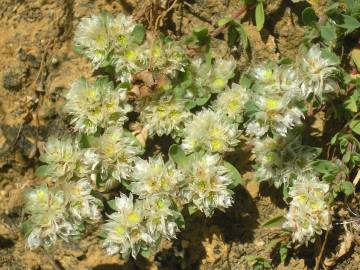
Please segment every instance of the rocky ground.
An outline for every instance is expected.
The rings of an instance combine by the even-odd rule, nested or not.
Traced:
[[[145,0],[0,0],[0,187],[0,269],[92,269],[96,270],[119,269],[162,269],[234,269],[239,270],[252,269],[247,264],[246,255],[270,256],[265,247],[270,240],[273,232],[260,227],[263,222],[286,211],[286,204],[280,200],[282,194],[265,184],[259,185],[248,172],[244,176],[248,182],[236,192],[235,205],[225,213],[217,213],[211,220],[196,216],[186,217],[187,227],[173,243],[164,242],[161,250],[152,258],[141,258],[135,261],[124,262],[116,256],[106,256],[95,233],[76,243],[59,243],[50,251],[30,251],[25,248],[24,241],[17,228],[22,219],[21,204],[21,194],[25,188],[41,182],[33,173],[39,163],[37,158],[43,143],[49,135],[61,132],[65,127],[61,115],[62,94],[72,81],[83,75],[91,77],[92,71],[90,65],[84,58],[73,51],[72,39],[74,29],[82,17],[102,10],[132,14],[151,28],[155,20],[168,6],[167,1]],[[250,43],[250,52],[239,57],[239,65],[245,70],[249,63],[284,57],[295,57],[305,31],[298,19],[300,7],[287,0],[272,0],[266,9],[266,26],[261,33],[256,30],[251,16],[247,15],[243,19]],[[218,19],[233,14],[241,5],[238,0],[190,0],[179,2],[162,22],[161,29],[171,35],[176,36],[188,33],[196,26],[205,26],[213,30]],[[313,269],[318,248],[316,245],[300,251],[284,264],[279,264],[277,270]],[[348,251],[337,263],[335,269],[359,270],[359,246],[350,244],[357,239],[351,239]],[[325,256],[330,258],[342,245],[346,236],[342,227],[338,226],[330,236]],[[313,2],[313,7],[321,14],[324,0]]]

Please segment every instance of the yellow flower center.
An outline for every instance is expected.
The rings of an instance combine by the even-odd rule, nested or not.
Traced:
[[[279,101],[270,98],[266,100],[266,109],[269,110],[276,110],[279,106]]]
[[[130,213],[128,216],[128,220],[131,222],[129,223],[135,224],[139,222],[140,220],[140,215],[138,213],[134,212]]]

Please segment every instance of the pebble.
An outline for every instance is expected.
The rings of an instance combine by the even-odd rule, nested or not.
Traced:
[[[19,67],[10,68],[3,76],[3,87],[8,90],[13,91],[19,91],[22,87],[24,79],[25,78],[27,74],[27,69],[24,67]]]

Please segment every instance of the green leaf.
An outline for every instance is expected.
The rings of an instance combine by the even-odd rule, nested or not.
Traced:
[[[243,73],[240,79],[240,80],[239,84],[243,87],[246,88],[250,88],[250,87],[252,83],[251,77],[247,75],[244,73]]]
[[[218,20],[217,24],[220,28],[221,27],[227,24],[232,21],[232,19],[227,17],[223,18],[220,18],[222,19]]]
[[[308,7],[304,9],[302,13],[302,21],[304,24],[305,25],[310,26],[314,26],[318,20],[318,18],[315,12],[311,7]]]
[[[344,104],[345,108],[352,112],[356,113],[358,111],[357,104],[357,100],[351,96],[346,100],[345,99]]]
[[[346,15],[342,15],[343,19],[344,19],[344,23],[338,26],[346,29],[346,34],[348,34],[352,32],[358,28],[360,27],[360,22],[356,19],[350,16]]]
[[[195,101],[196,105],[201,106],[205,105],[207,103],[211,96],[211,94],[208,94],[207,96],[196,98]]]
[[[196,206],[192,204],[189,204],[187,208],[189,213],[189,215],[193,215],[198,210]]]
[[[43,177],[48,175],[48,165],[41,165],[43,166],[39,166],[36,170],[35,174],[40,177]]]
[[[330,45],[334,44],[336,42],[337,38],[336,27],[329,23],[326,23],[326,24],[320,27],[320,32],[321,36],[326,43]]]
[[[134,28],[132,32],[132,38],[135,43],[139,45],[143,43],[145,38],[145,29],[143,25],[141,24],[137,24]]]
[[[240,36],[236,26],[232,24],[228,29],[228,43],[229,47],[232,47],[236,45]]]
[[[282,215],[278,216],[277,216],[273,218],[272,218],[261,225],[261,227],[274,227],[281,226],[285,221],[286,220],[284,216]]]
[[[108,201],[107,202],[108,206],[113,210],[115,211],[119,211],[118,210],[115,204],[115,199],[113,199]]]
[[[332,161],[324,160],[317,160],[313,162],[312,161],[312,165],[315,170],[320,173],[324,174],[329,173],[333,173],[337,171],[337,167]]]
[[[173,161],[179,166],[184,168],[188,166],[189,164],[189,159],[186,155],[185,153],[179,145],[175,144],[174,144],[169,147],[168,154]]]
[[[22,223],[21,223],[20,227],[20,231],[24,236],[28,236],[31,232],[33,225],[33,223],[29,220],[26,221]]]
[[[265,16],[263,4],[262,2],[258,2],[256,6],[255,15],[256,27],[258,31],[262,30],[263,27],[265,22]]]
[[[224,161],[224,165],[229,171],[231,175],[233,181],[232,182],[228,187],[228,188],[233,189],[240,184],[243,184],[244,182],[241,176],[241,175],[235,167],[230,163],[226,161]]]
[[[351,57],[356,66],[358,71],[360,71],[360,50],[359,48],[355,48],[353,49],[352,49],[351,53]]]
[[[328,59],[335,64],[340,64],[341,62],[341,61],[338,55],[335,54],[331,49],[327,48],[322,50],[321,49],[321,54],[324,58]]]
[[[140,252],[141,255],[145,258],[149,258],[151,255],[151,250],[148,248],[142,248]]]
[[[353,120],[349,123],[351,124],[349,125],[353,132],[354,132],[360,135],[360,120]]]
[[[238,32],[240,36],[240,40],[243,48],[245,50],[247,50],[249,43],[248,36],[242,24],[239,24],[236,28],[236,29]]]
[[[204,27],[198,27],[193,30],[193,34],[198,40],[201,46],[202,45],[209,43],[210,39],[208,33],[208,29]]]
[[[280,259],[282,263],[284,263],[288,255],[288,247],[285,245],[281,245],[279,251]]]
[[[343,181],[345,182],[341,182],[340,188],[343,193],[348,196],[354,193],[354,187],[352,183],[347,181]]]

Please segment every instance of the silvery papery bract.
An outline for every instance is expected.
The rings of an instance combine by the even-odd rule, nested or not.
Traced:
[[[102,207],[102,202],[98,199],[91,195],[92,188],[90,183],[87,179],[82,179],[75,182],[68,182],[64,184],[63,189],[66,193],[69,201],[69,210],[72,216],[79,222],[86,221],[90,222],[95,221],[99,221],[102,216],[100,211]]]
[[[207,96],[213,93],[218,93],[222,91],[226,87],[229,80],[234,76],[234,72],[236,65],[234,59],[225,60],[223,59],[214,59],[214,64],[201,58],[194,58],[191,63],[191,71],[195,84],[187,90],[187,96],[190,97],[196,96],[201,97]]]
[[[221,112],[233,121],[240,123],[243,121],[243,117],[244,107],[246,103],[249,99],[248,91],[240,85],[233,83],[231,88],[227,89],[219,94],[218,93],[217,99],[213,102],[212,106],[213,110],[217,112]]]
[[[131,17],[124,16],[123,14],[118,14],[115,18],[109,13],[104,12],[97,15],[93,15],[86,18],[82,18],[75,32],[74,42],[76,46],[81,48],[86,56],[90,59],[96,68],[106,61],[109,54],[119,42],[124,47],[124,40],[130,40],[129,36],[131,33],[135,25]]]
[[[181,145],[185,152],[190,153],[202,150],[221,153],[232,151],[239,141],[238,139],[240,132],[238,129],[237,124],[234,123],[223,114],[205,108],[204,110],[199,112],[190,120],[186,122],[184,130],[184,138]]]
[[[124,48],[121,47],[115,51],[114,61],[117,74],[119,80],[123,82],[126,81],[130,82],[133,78],[133,74],[141,71],[146,69],[148,61],[148,55],[146,54],[147,48],[147,43],[140,45],[136,44],[132,44]]]
[[[256,175],[259,181],[271,181],[276,187],[280,187],[283,183],[287,186],[291,184],[294,179],[300,173],[307,169],[308,165],[312,161],[319,155],[319,149],[313,147],[302,145],[300,136],[296,136],[291,134],[286,137],[276,136],[274,138],[268,137],[260,139],[254,139],[252,143],[254,146],[252,150],[256,157],[256,163],[255,167],[256,171]]]
[[[125,194],[120,194],[120,197],[115,197],[114,207],[116,211],[109,216],[109,220],[103,225],[103,229],[106,235],[106,238],[104,242],[104,246],[109,254],[121,253],[124,258],[127,258],[130,254],[135,258],[141,248],[151,245],[154,241],[147,231],[147,230],[143,223],[144,219],[143,207],[140,201],[133,202],[133,197],[131,193],[128,198]]]
[[[283,225],[284,228],[291,231],[293,241],[298,243],[307,245],[309,241],[313,242],[315,238],[315,235],[321,235],[323,230],[329,230],[331,227],[331,214],[329,206],[326,201],[326,196],[330,186],[326,183],[320,182],[316,176],[309,174],[300,175],[292,188],[290,188],[289,194],[292,199],[288,213],[286,216],[287,221]]]
[[[174,205],[170,198],[165,195],[150,195],[141,201],[144,211],[145,218],[146,222],[146,227],[151,236],[155,241],[159,241],[163,237],[170,239],[176,237],[176,233],[179,229],[177,224],[177,220],[182,219],[180,212],[174,210]]]
[[[71,122],[74,126],[75,130],[90,134],[96,132],[98,127],[104,128],[115,123],[121,125],[127,120],[127,113],[131,111],[132,107],[127,102],[127,90],[120,88],[114,89],[113,83],[104,78],[100,78],[94,83],[90,83],[83,78],[82,78],[72,83],[70,90],[65,94],[66,102],[63,109],[64,111],[72,116]]]
[[[184,66],[185,67],[187,63],[184,49],[175,42],[174,41],[164,42],[160,40],[152,41],[152,44],[147,52],[149,60],[149,66],[155,71],[163,73],[172,76],[176,74],[176,71],[180,71],[185,72]]]
[[[104,133],[104,134],[94,140],[93,146],[100,159],[100,175],[102,180],[106,181],[110,176],[118,181],[125,179],[129,179],[132,169],[133,163],[138,155],[140,155],[144,152],[142,148],[130,132],[125,132],[122,128],[110,127]]]
[[[148,103],[145,107],[141,109],[140,114],[140,120],[148,131],[150,136],[154,136],[155,134],[159,136],[170,135],[175,138],[179,133],[182,129],[184,125],[184,121],[189,118],[191,114],[185,106],[184,101],[172,98],[173,97],[163,96],[158,100],[154,100]]]
[[[46,184],[43,185],[27,190],[25,194],[25,212],[30,215],[25,224],[26,227],[27,245],[30,249],[34,249],[40,246],[49,247],[59,238],[66,240],[71,236],[76,235],[77,233],[75,226],[67,220],[66,205],[66,198],[63,190],[49,190]]]
[[[140,196],[140,198],[144,198],[148,196],[159,194],[164,194],[170,196],[177,196],[179,189],[184,182],[184,175],[180,171],[176,169],[175,165],[172,161],[168,161],[165,163],[161,156],[157,156],[153,158],[151,156],[148,161],[140,159],[136,160],[132,176],[131,191],[135,194]]]
[[[196,157],[191,163],[191,165],[186,172],[186,186],[181,191],[182,195],[186,201],[194,204],[196,208],[203,212],[207,217],[212,216],[215,209],[223,210],[231,206],[233,201],[230,193],[227,187],[232,183],[232,179],[227,168],[223,164],[222,158],[218,154],[212,155],[206,154],[202,157]]]
[[[300,84],[296,77],[294,70],[282,68],[276,66],[272,68],[266,67],[256,67],[253,71],[256,82],[252,95],[253,102],[256,107],[256,111],[252,116],[247,126],[246,132],[250,135],[260,137],[270,131],[274,132],[283,136],[286,136],[288,130],[302,123],[303,114],[297,104],[299,98],[296,96],[296,92]]]
[[[299,61],[300,71],[303,76],[303,80],[301,86],[301,93],[306,97],[310,95],[311,93],[320,98],[322,98],[324,94],[335,91],[337,84],[332,78],[332,74],[333,75],[337,68],[337,63],[330,59],[323,57],[322,52],[319,45],[313,45],[308,51],[306,55],[302,57]]]
[[[40,159],[42,162],[47,163],[44,175],[48,176],[52,178],[52,180],[67,180],[75,176],[80,178],[88,176],[92,174],[98,162],[97,156],[92,149],[80,149],[78,142],[73,140],[69,137],[60,139],[54,137],[50,137],[46,143],[44,147],[44,153],[41,154]]]

